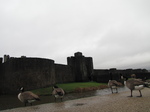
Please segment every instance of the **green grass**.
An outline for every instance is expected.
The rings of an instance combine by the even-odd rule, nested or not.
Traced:
[[[38,95],[50,95],[52,92],[52,87],[48,87],[46,88],[39,88],[41,89],[32,90],[32,92]]]
[[[67,92],[72,92],[77,88],[81,88],[92,87],[96,87],[102,85],[104,85],[104,83],[90,82],[79,82],[75,83],[71,83],[61,84],[57,84],[57,86],[62,88]]]
[[[73,83],[69,83],[61,84],[57,84],[58,87],[63,88],[66,93],[68,93],[73,92],[76,88],[80,88],[93,87],[97,87],[101,85],[106,85],[106,83],[102,83],[92,82],[77,82]],[[33,90],[31,91],[34,93],[40,95],[50,95],[52,92],[52,87],[46,87],[48,88],[44,88]]]

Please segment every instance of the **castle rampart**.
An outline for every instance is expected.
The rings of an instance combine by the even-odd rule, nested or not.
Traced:
[[[4,58],[4,62],[2,58],[0,58],[0,94],[13,94],[18,93],[17,89],[22,86],[24,86],[26,90],[28,90],[40,88],[50,86],[57,83],[79,82],[88,81],[92,81],[108,83],[108,80],[115,80],[120,81],[121,74],[122,75],[127,77],[131,77],[131,74],[136,74],[137,78],[141,78],[143,79],[146,77],[150,79],[150,73],[145,69],[135,69],[117,70],[116,68],[106,69],[93,69],[93,61],[92,57],[87,57],[83,56],[81,52],[77,52],[73,55],[75,56],[67,57],[67,65],[60,64],[56,64],[55,65],[54,60],[49,59],[37,58],[29,58],[25,56],[21,56],[20,58],[13,58],[8,56],[10,55],[5,55]]]
[[[39,58],[29,58],[25,56],[21,56],[20,58],[9,57],[9,55],[4,55],[4,62],[0,64],[0,94],[11,94],[19,92],[16,90],[23,85],[27,90],[29,90],[44,87],[52,85],[56,83],[61,83],[89,81],[93,70],[93,62],[91,57],[87,57],[83,56],[81,52],[78,52],[73,55],[75,56],[69,57],[67,58],[68,64],[66,65],[60,64],[56,64],[55,65],[54,60]]]
[[[10,59],[3,63],[2,64],[2,70],[0,78],[1,78],[1,82],[0,86],[2,94],[6,94],[4,93],[10,94],[19,92],[17,90],[17,89],[22,86],[23,86],[28,90],[34,89],[51,85],[55,83],[55,67],[54,62],[53,60],[38,58],[10,58]]]

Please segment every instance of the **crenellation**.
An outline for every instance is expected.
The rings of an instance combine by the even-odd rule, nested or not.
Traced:
[[[4,62],[7,62],[9,60],[10,56],[8,55],[4,55]]]
[[[81,52],[78,52],[74,53],[74,56],[77,57],[82,57],[83,56],[84,57]]]

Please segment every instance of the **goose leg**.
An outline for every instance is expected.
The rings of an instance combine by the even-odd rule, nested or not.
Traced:
[[[141,89],[140,91],[139,89],[140,96],[137,97],[142,97]]]
[[[26,106],[26,103],[23,104]]]
[[[131,96],[128,97],[133,97],[132,94],[132,89],[131,92]]]
[[[116,87],[116,93],[118,93],[118,89]]]
[[[56,96],[55,98],[55,103],[56,101]]]
[[[113,95],[113,89],[111,87],[111,91]]]
[[[133,97],[132,94],[133,91],[131,89],[131,97]]]
[[[113,95],[113,89],[111,87],[111,91]]]

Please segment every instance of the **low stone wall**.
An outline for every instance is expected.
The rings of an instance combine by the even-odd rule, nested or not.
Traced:
[[[122,74],[124,77],[131,78],[131,75],[134,74],[136,75],[136,78],[146,79],[150,79],[150,73],[146,71],[140,70],[131,70],[133,69],[127,70],[122,70],[108,69],[95,69],[93,73],[93,81],[106,83],[110,80],[116,80],[122,82],[121,77]]]

